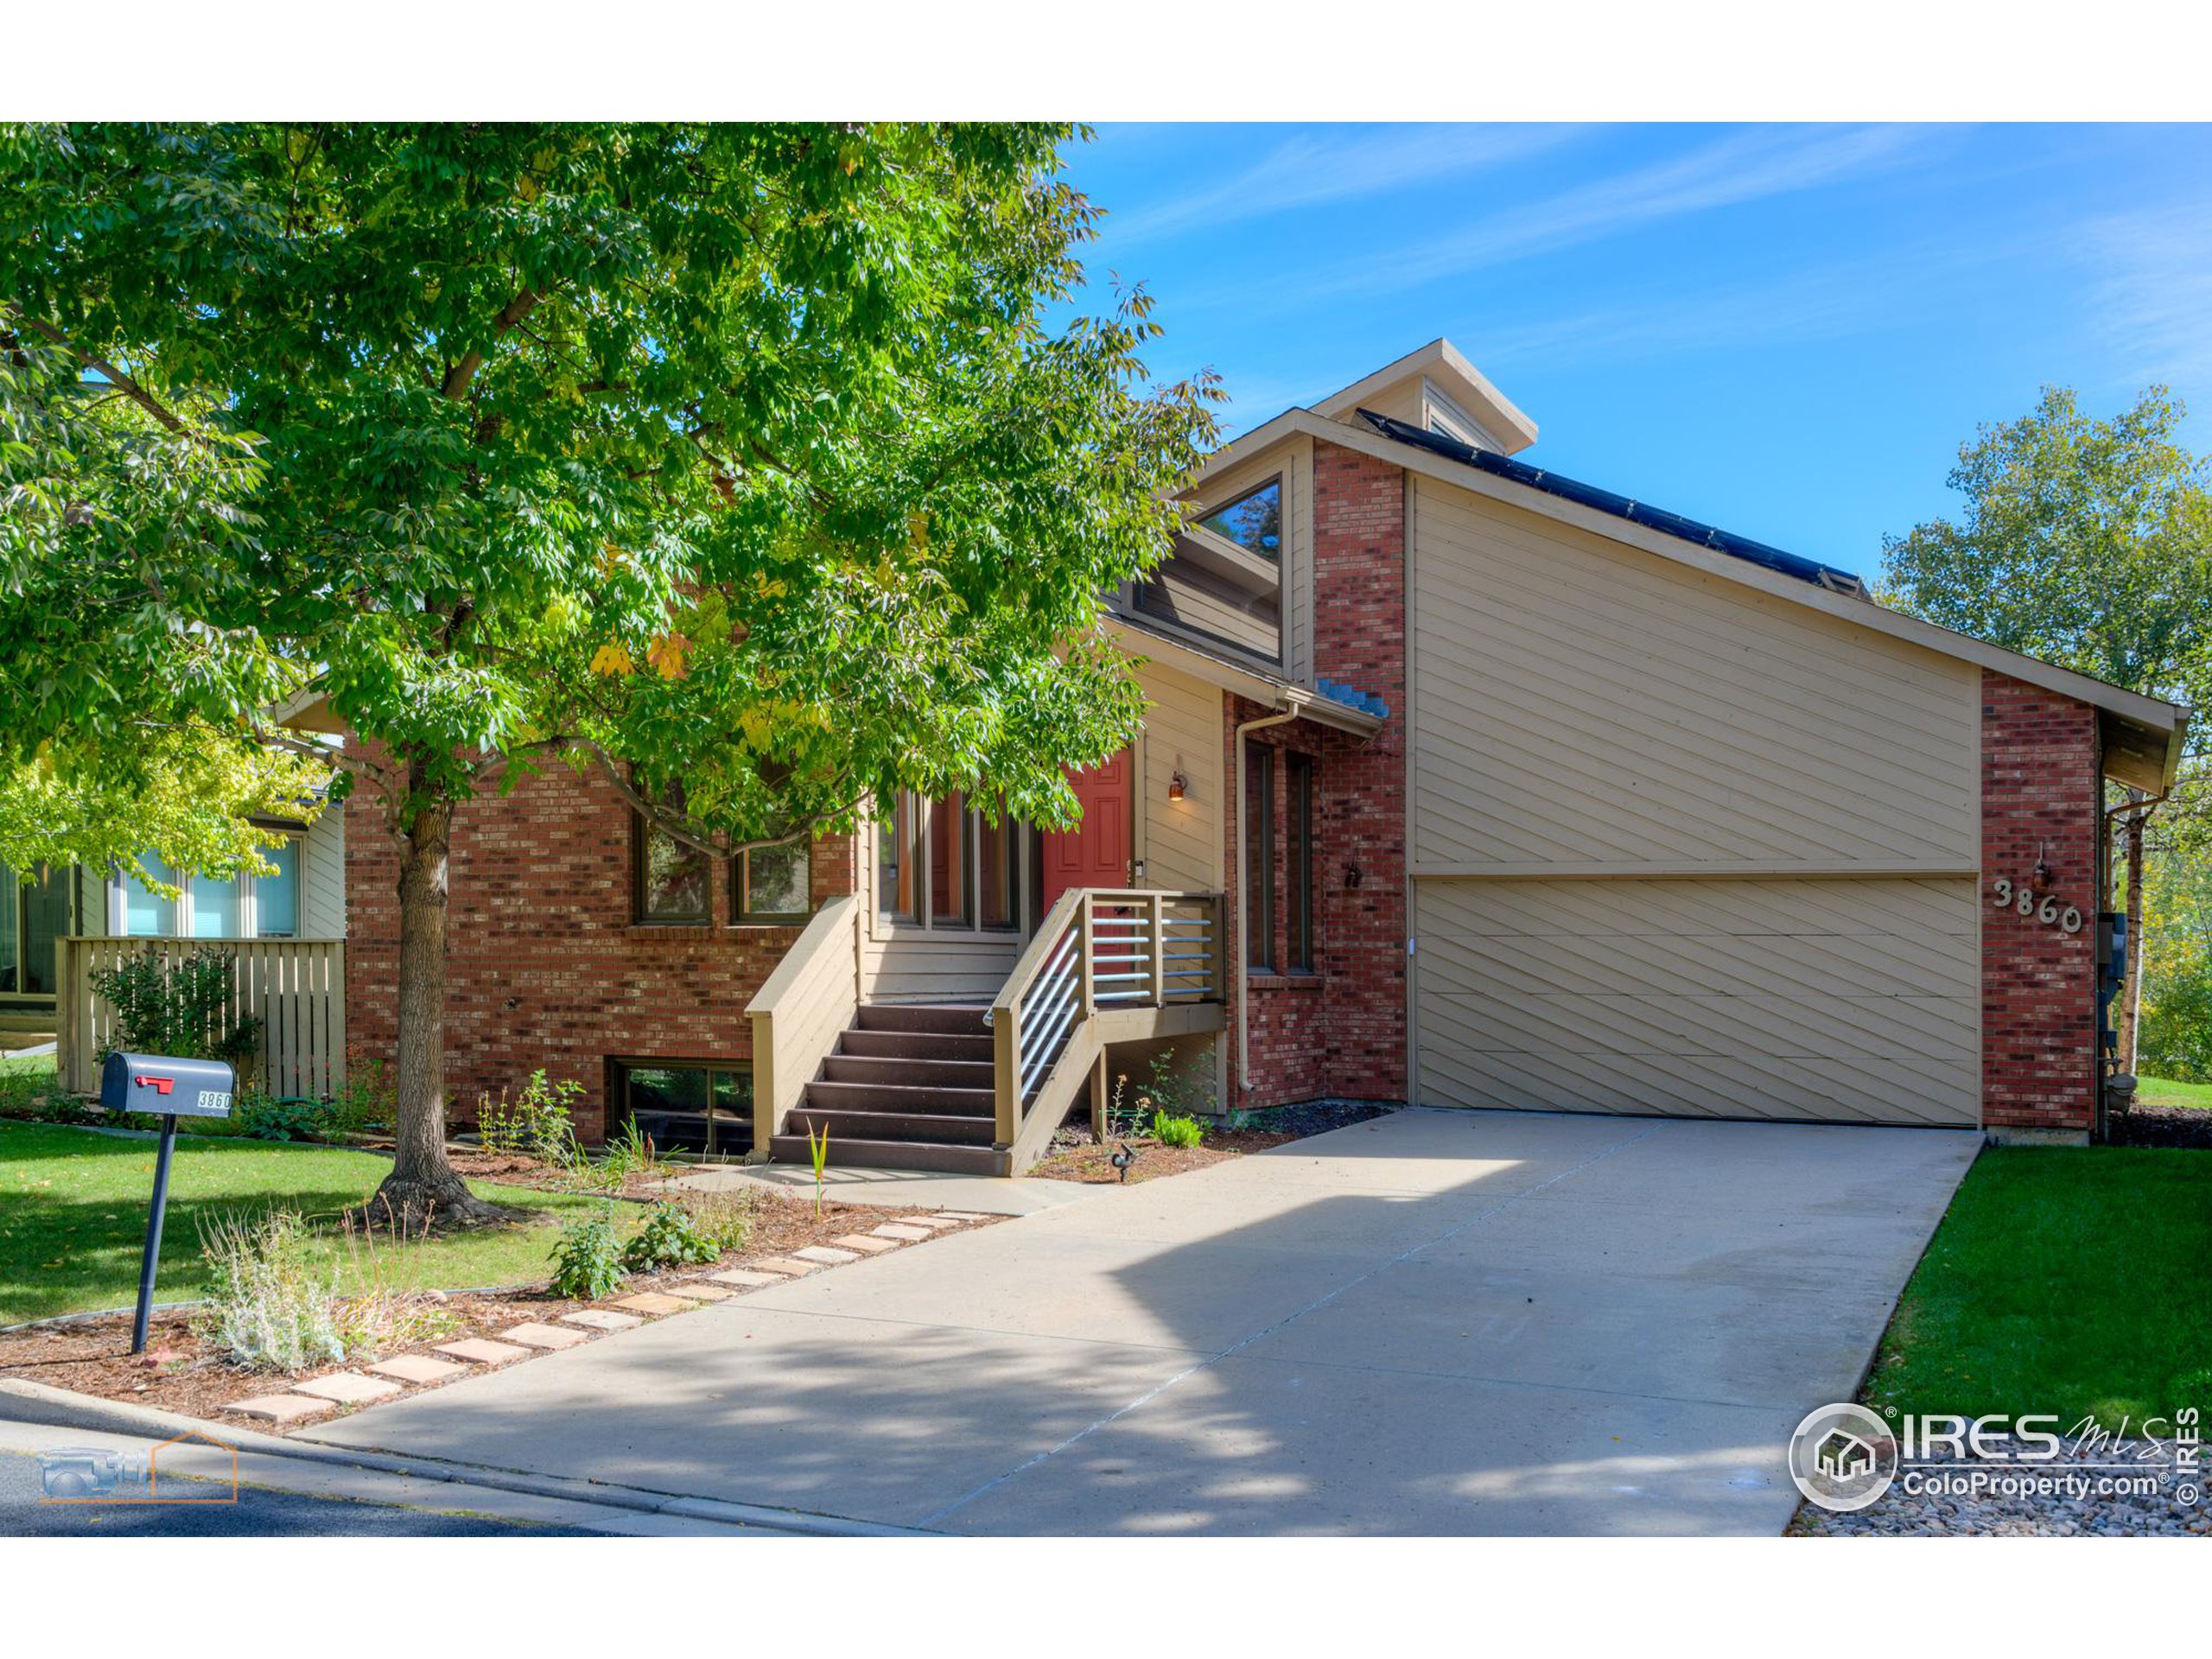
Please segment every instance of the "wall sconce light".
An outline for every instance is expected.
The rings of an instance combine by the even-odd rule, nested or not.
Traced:
[[[1167,798],[1172,802],[1182,802],[1185,798],[1189,782],[1179,766],[1172,771],[1167,788]]]
[[[2039,843],[2038,856],[2032,872],[2033,885],[2038,891],[2046,887],[2050,884],[2052,873],[2047,861],[2047,842]]]
[[[1360,887],[1363,877],[1363,873],[1359,866],[1355,863],[1348,862],[1344,866],[1344,885],[1346,889],[1356,889]]]

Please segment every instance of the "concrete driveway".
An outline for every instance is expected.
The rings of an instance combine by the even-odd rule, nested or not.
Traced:
[[[328,1442],[946,1531],[998,1534],[1777,1534],[1797,1503],[1783,1461],[1789,1433],[1810,1408],[1851,1395],[1905,1280],[1978,1147],[1974,1133],[1413,1110],[1175,1179],[1141,1185],[790,1283],[315,1428]]]

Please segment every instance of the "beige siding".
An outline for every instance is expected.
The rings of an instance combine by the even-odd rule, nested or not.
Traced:
[[[1173,891],[1217,891],[1222,887],[1224,784],[1223,694],[1218,689],[1172,668],[1153,662],[1139,671],[1148,702],[1140,747],[1141,759],[1138,853],[1147,862],[1145,886]],[[1188,784],[1185,800],[1168,800],[1169,779],[1179,766]]]
[[[327,808],[301,840],[302,937],[313,939],[338,939],[346,937],[345,870],[345,805],[341,803]]]
[[[1768,864],[1809,868],[1973,868],[1978,861],[1979,673],[1972,666],[1442,484],[1416,480],[1413,676],[1415,869],[1424,871]]]
[[[874,825],[863,822],[857,841],[863,912],[861,927],[859,997],[861,1001],[988,1001],[996,993],[1019,957],[1023,942],[1016,935],[983,935],[932,931],[911,925],[893,925],[877,912]]]
[[[1978,912],[1973,880],[1428,881],[1416,883],[1417,1096],[1424,1103],[1654,1114],[1967,1125],[1978,1122]]]

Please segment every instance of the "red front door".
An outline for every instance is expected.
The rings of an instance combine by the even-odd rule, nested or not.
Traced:
[[[1043,905],[1047,911],[1062,893],[1071,887],[1122,888],[1129,884],[1130,832],[1133,821],[1131,785],[1134,771],[1130,750],[1125,750],[1095,769],[1069,773],[1082,812],[1080,822],[1069,830],[1047,832],[1043,836]]]

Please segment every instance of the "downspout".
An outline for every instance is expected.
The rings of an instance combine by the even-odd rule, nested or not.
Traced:
[[[1240,1091],[1251,1090],[1249,1058],[1249,915],[1246,911],[1249,873],[1244,868],[1243,814],[1246,809],[1248,773],[1246,737],[1250,733],[1297,720],[1312,700],[1312,694],[1298,688],[1284,688],[1277,694],[1276,712],[1241,723],[1233,728],[1236,783],[1230,846],[1236,853],[1236,879],[1230,899],[1241,925],[1236,931],[1239,945],[1236,965],[1238,1081]]]

